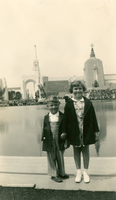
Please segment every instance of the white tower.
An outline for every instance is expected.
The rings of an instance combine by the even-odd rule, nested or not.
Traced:
[[[95,55],[93,47],[93,43],[91,46],[91,52],[90,57],[84,64],[84,80],[86,84],[87,88],[95,87],[94,86],[95,81],[97,81],[97,82],[99,86],[99,87],[103,87],[104,85],[104,78],[103,65],[101,60],[96,58]]]
[[[39,62],[37,58],[37,56],[36,45],[34,45],[35,51],[35,58],[33,62],[33,69],[34,75],[36,75],[38,77],[37,84],[40,84],[40,73]]]

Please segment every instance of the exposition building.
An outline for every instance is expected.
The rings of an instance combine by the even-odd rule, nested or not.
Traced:
[[[59,97],[63,97],[67,94],[69,93],[69,84],[70,80],[75,77],[47,77],[49,76],[40,77],[40,73],[39,62],[37,58],[36,47],[35,45],[35,54],[36,56],[33,63],[33,72],[35,73],[27,77],[23,77],[23,85],[22,87],[18,87],[8,88],[8,95],[10,100],[10,95],[15,97],[15,98],[19,99],[19,96],[22,96],[23,99],[27,99],[26,88],[28,82],[33,82],[34,91],[33,92],[33,98],[35,98],[35,85],[38,85],[39,94],[42,93],[40,94],[44,93],[41,91],[45,91],[47,97],[48,96],[55,94],[53,95],[58,95]],[[92,97],[90,98],[96,99],[95,94],[98,90],[98,95],[100,96],[102,90],[102,97],[106,99],[109,94],[109,91],[112,91],[113,98],[115,98],[116,100],[116,74],[104,74],[103,64],[101,60],[97,58],[96,57],[94,52],[93,45],[91,45],[91,47],[90,58],[85,61],[83,70],[83,76],[76,76],[76,73],[75,75],[76,79],[80,80],[85,82],[88,91],[93,91]],[[103,92],[107,90],[107,95]]]
[[[74,75],[77,79],[85,82],[88,90],[91,89],[95,89],[99,90],[100,89],[104,90],[109,89],[116,89],[116,74],[104,74],[103,65],[102,61],[99,59],[95,57],[93,46],[92,46],[91,50],[90,57],[84,64],[84,72],[83,76],[76,77],[78,76]],[[43,84],[45,91],[48,96],[52,94],[55,94],[63,97],[66,93],[69,93],[69,82],[71,78],[72,77],[68,77],[62,78],[61,77],[57,78],[43,77]]]

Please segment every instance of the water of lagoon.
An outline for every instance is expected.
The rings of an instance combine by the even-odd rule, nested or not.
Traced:
[[[46,156],[46,152],[42,152],[41,133],[41,122],[43,118],[44,115],[48,113],[48,109],[47,109],[46,105],[37,105],[39,106],[5,107],[0,107],[0,113],[1,111],[0,118],[0,155],[5,156]],[[116,101],[111,101],[113,102],[95,102],[93,103],[94,105],[97,117],[100,130],[100,142],[95,145],[90,145],[90,155],[93,157],[97,156],[104,157],[116,157]],[[66,157],[71,156],[73,156],[72,146],[64,152]],[[60,109],[63,113],[64,107],[64,102],[62,102],[60,106]]]

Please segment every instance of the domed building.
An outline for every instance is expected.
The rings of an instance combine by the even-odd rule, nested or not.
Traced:
[[[104,85],[104,78],[103,65],[101,60],[96,58],[95,55],[93,47],[93,45],[90,46],[92,46],[91,50],[90,57],[84,64],[84,80],[87,86],[87,88],[98,87],[103,87]]]

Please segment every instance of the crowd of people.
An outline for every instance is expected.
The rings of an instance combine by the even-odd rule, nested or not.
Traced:
[[[35,99],[22,99],[20,100],[10,100],[6,101],[8,100],[2,101],[0,101],[0,107],[4,107],[7,106],[5,107],[10,106],[24,106],[35,105],[46,104],[46,99],[42,99],[39,101],[38,101]]]
[[[93,100],[115,100],[116,98],[116,89],[109,90],[109,89],[104,90],[93,89],[85,91],[84,97],[85,95],[88,99]],[[41,100],[33,99],[25,99],[15,100],[17,99],[5,101],[1,100],[0,103],[0,107],[9,106],[20,106],[35,105],[46,104],[46,98],[42,98]],[[62,99],[62,97],[59,97],[59,99]],[[66,96],[65,97],[66,99]]]
[[[116,99],[116,89],[110,90],[109,89],[103,90],[97,90],[91,89],[93,90],[89,90],[88,93],[88,98],[92,100],[111,100]]]

